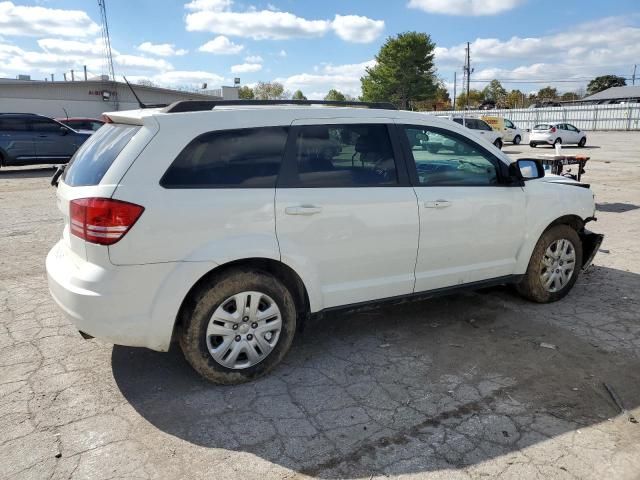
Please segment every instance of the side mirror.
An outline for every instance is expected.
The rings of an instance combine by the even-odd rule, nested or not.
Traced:
[[[61,135],[67,135],[69,133],[69,129],[61,125],[60,130]]]
[[[545,177],[545,172],[544,167],[541,161],[536,159],[518,159],[517,161],[510,164],[509,169],[512,176],[520,178],[525,181]]]

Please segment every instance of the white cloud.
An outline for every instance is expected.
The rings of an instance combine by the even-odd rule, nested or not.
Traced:
[[[140,51],[151,54],[164,57],[173,56],[183,56],[189,52],[185,49],[176,49],[174,44],[167,43],[159,44],[154,44],[150,42],[144,42],[136,48]]]
[[[284,57],[282,58],[287,57],[287,53],[284,49],[280,50],[280,52],[278,52],[278,56],[282,57]]]
[[[217,34],[251,38],[257,40],[267,39],[278,40],[293,38],[310,38],[322,36],[332,30],[342,39],[350,42],[369,43],[379,36],[384,27],[384,22],[380,20],[373,20],[363,16],[349,15],[344,16],[336,15],[333,21],[322,19],[312,20],[300,17],[292,13],[269,9],[261,10],[251,8],[246,11],[231,11],[232,2],[225,2],[218,0],[195,0],[184,6],[190,11],[185,18],[187,31],[198,31],[211,32]]]
[[[92,41],[81,41],[50,38],[38,39],[37,42],[41,49],[48,53],[69,54],[79,54],[96,56],[97,55],[103,55],[104,49],[104,44],[101,38],[97,38]],[[118,52],[112,49],[113,54],[117,54]]]
[[[367,17],[354,15],[336,15],[332,23],[332,27],[336,34],[343,40],[356,43],[369,43],[377,39],[384,30],[385,24],[383,20],[373,20]]]
[[[244,46],[239,44],[235,44],[225,36],[221,35],[216,37],[212,40],[206,43],[199,47],[199,51],[221,55],[232,55],[240,53],[244,48]]]
[[[263,63],[263,59],[261,56],[257,55],[251,55],[253,56],[248,56],[245,58],[245,62],[250,63]]]
[[[172,70],[173,66],[165,60],[134,55],[122,54],[114,56],[114,63],[122,67],[131,67],[143,70]]]
[[[246,73],[257,72],[262,70],[262,64],[258,63],[243,63],[245,64],[234,65],[230,68],[232,73]]]
[[[524,3],[524,0],[409,0],[408,7],[422,10],[429,13],[466,16],[472,16],[495,15],[515,8]]]
[[[84,11],[76,10],[68,10],[47,8],[38,6],[20,6],[8,1],[0,2],[0,31],[3,35],[12,36],[42,36],[51,35],[67,37],[83,37],[92,36],[100,32],[100,27]]]
[[[371,60],[365,62],[354,64],[335,65],[329,64],[314,68],[314,73],[302,73],[282,78],[275,79],[284,85],[287,90],[292,91],[300,89],[310,98],[321,99],[330,89],[334,88],[346,94],[358,97],[361,93],[361,88],[360,79],[365,73],[366,68],[375,65],[375,60]]]
[[[198,87],[205,83],[214,85],[223,83],[225,78],[214,73],[203,71],[171,71],[157,74],[151,77],[150,80],[159,85],[168,86],[187,86]]]

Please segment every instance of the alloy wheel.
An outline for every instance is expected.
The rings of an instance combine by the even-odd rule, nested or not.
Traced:
[[[540,280],[544,288],[551,293],[557,292],[569,283],[574,273],[576,265],[576,255],[573,243],[567,239],[560,239],[551,243],[546,250],[541,262]]]

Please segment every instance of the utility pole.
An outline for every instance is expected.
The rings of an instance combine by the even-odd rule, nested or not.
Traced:
[[[468,108],[469,104],[470,80],[470,76],[473,71],[470,65],[470,42],[467,42],[466,51],[466,55],[464,69],[463,89],[464,87],[464,82],[466,79],[466,100],[465,98],[466,103],[465,107]]]
[[[637,64],[634,64],[634,67],[632,79],[632,85],[635,85],[636,73]]]
[[[456,76],[457,72],[454,71],[454,80],[453,99],[453,110],[457,109],[456,108],[456,99],[457,85],[457,81]]]

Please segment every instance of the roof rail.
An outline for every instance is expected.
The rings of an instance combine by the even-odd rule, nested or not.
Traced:
[[[166,113],[175,113],[201,111],[211,110],[217,107],[228,106],[284,105],[296,105],[303,106],[318,105],[340,107],[355,107],[372,108],[390,110],[396,110],[395,106],[388,102],[375,102],[341,101],[309,100],[210,100],[186,100],[174,102],[162,110]]]

